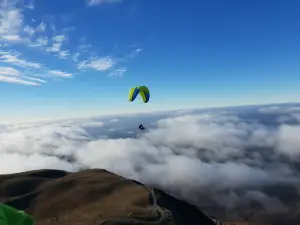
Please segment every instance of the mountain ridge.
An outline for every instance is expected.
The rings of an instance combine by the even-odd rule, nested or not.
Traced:
[[[25,172],[14,174],[0,175],[0,201],[30,214],[34,217],[37,225],[48,224],[146,224],[192,224],[200,224],[214,225],[213,221],[195,207],[173,197],[160,190],[148,187],[136,181],[130,180],[101,169],[94,169],[71,173],[59,170],[38,170]]]

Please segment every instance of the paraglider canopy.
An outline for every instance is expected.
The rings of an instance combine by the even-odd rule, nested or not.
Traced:
[[[34,222],[31,216],[30,216],[24,212],[16,209],[4,204],[0,204],[0,224],[3,225],[34,225]]]
[[[146,103],[149,101],[150,97],[150,93],[148,87],[144,86],[136,86],[138,87],[131,88],[129,92],[129,101],[133,102],[139,93],[142,98],[143,102]]]

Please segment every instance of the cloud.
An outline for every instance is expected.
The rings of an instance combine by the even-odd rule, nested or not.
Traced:
[[[19,32],[22,27],[23,23],[23,15],[22,15],[20,10],[15,8],[10,8],[5,4],[4,6],[0,7],[0,16],[1,20],[0,25],[0,35],[1,39],[7,40],[10,41],[17,41],[21,40]]]
[[[61,53],[61,48],[63,44],[67,39],[68,38],[64,35],[57,35],[52,37],[52,46],[47,48],[46,51],[52,52],[56,52]]]
[[[70,73],[65,72],[58,70],[50,70],[49,73],[50,74],[61,77],[71,77],[74,76]]]
[[[35,33],[36,32],[35,29],[28,25],[25,25],[24,29],[23,29],[25,33],[26,33],[30,36],[33,36]]]
[[[119,119],[116,118],[114,119],[109,120],[110,123],[114,123],[119,122]]]
[[[31,37],[32,37],[38,33],[42,33],[45,32],[46,26],[46,24],[42,22],[35,28],[31,27],[32,26],[26,25],[24,26],[23,31]]]
[[[140,48],[138,48],[134,50],[129,54],[129,58],[133,58],[137,57],[140,52],[144,50]]]
[[[34,47],[42,47],[47,46],[49,42],[47,37],[38,37],[35,41],[35,42],[29,44],[29,46]]]
[[[1,82],[12,83],[27,85],[38,86],[42,83],[46,83],[46,81],[41,79],[25,76],[19,71],[11,67],[0,67],[0,80]]]
[[[45,52],[52,52],[57,53],[57,56],[61,59],[65,59],[72,54],[70,52],[69,50],[62,50],[62,47],[64,43],[68,40],[68,37],[65,35],[57,35],[52,37],[52,45],[47,47],[45,50],[47,51]],[[48,44],[48,41],[47,42]]]
[[[27,8],[28,9],[34,10],[33,0],[26,4],[22,1],[14,0],[12,1],[2,1],[0,9],[0,16],[1,20],[0,25],[0,37],[1,41],[5,41],[10,43],[14,43],[16,42],[28,45],[34,45],[34,43],[31,43],[32,40],[36,35],[44,33],[46,30],[47,25],[43,22],[39,22],[41,23],[35,27],[29,25],[25,23],[25,19],[24,12]],[[32,19],[35,23],[37,22],[33,19]]]
[[[119,68],[121,69],[117,69],[113,71],[108,75],[110,76],[123,76],[126,71],[127,73],[127,69],[125,68]]]
[[[7,34],[0,37],[8,41],[21,41],[21,40],[20,36],[12,34]]]
[[[1,51],[0,54],[0,61],[2,62],[11,63],[18,66],[22,67],[37,68],[41,68],[42,66],[41,64],[34,62],[28,61],[20,58],[18,57],[22,54],[21,53],[9,51]]]
[[[60,51],[59,54],[59,58],[64,59],[71,54],[70,53],[70,52],[66,50],[62,51]]]
[[[11,67],[0,67],[0,74],[3,75],[8,75],[19,76],[20,74],[21,73],[17,70]]]
[[[32,13],[27,14],[28,10],[36,10],[33,1],[25,1],[14,0],[12,1],[2,1],[0,9],[0,37],[1,47],[6,45],[6,51],[0,52],[0,61],[10,65],[8,66],[19,66],[29,70],[32,69],[38,74],[48,74],[48,69],[54,66],[48,65],[51,61],[47,61],[48,57],[57,57],[56,60],[61,59],[74,63],[77,69],[84,73],[88,69],[99,71],[108,71],[110,76],[123,76],[127,69],[124,67],[119,68],[115,66],[122,61],[125,62],[130,58],[136,57],[142,49],[135,46],[136,49],[127,55],[114,58],[108,55],[103,57],[98,57],[97,51],[90,51],[95,47],[87,42],[87,37],[82,37],[77,40],[77,49],[69,46],[74,45],[74,35],[69,39],[70,32],[74,32],[74,27],[60,27],[55,24],[56,19],[46,20],[41,20],[38,18],[27,17]],[[16,49],[20,50],[20,45],[24,48],[32,47],[37,48],[40,52],[35,51],[32,55],[39,54],[45,55],[45,58],[37,57],[43,61],[34,62],[27,60],[27,51],[22,52],[12,51]],[[118,0],[106,0],[98,1],[92,0],[87,2],[90,6],[107,3],[122,2]],[[71,73],[65,72],[66,77]],[[64,15],[62,20],[66,19]],[[69,21],[71,17],[67,16]]]
[[[92,48],[92,45],[88,43],[87,38],[88,37],[83,36],[85,37],[80,37],[78,42],[79,42],[77,47],[78,49],[77,48],[78,53],[82,53],[85,54],[90,52]]]
[[[71,73],[58,70],[48,70],[47,65],[25,59],[22,53],[14,50],[16,39],[21,41],[17,44],[21,44],[25,47],[38,47],[43,52],[52,52],[61,59],[66,59],[71,54],[69,50],[62,49],[63,45],[69,40],[66,34],[61,34],[55,35],[51,38],[48,38],[52,33],[46,33],[48,25],[41,20],[38,24],[37,21],[32,19],[33,25],[24,23],[29,20],[24,18],[24,10],[29,9],[34,10],[33,1],[27,3],[16,1],[1,1],[0,16],[1,20],[0,25],[1,46],[4,49],[0,51],[0,62],[6,66],[1,67],[1,82],[5,82],[28,85],[39,85],[44,84],[48,81],[40,78],[64,77],[66,78],[74,76]],[[49,28],[50,26],[49,32],[53,32],[53,28],[54,24],[50,23]],[[22,72],[15,69],[14,66],[20,67],[24,68]]]
[[[34,8],[34,4],[33,0],[31,1],[26,5],[25,4],[25,8],[27,8],[31,10],[35,9]]]
[[[67,37],[64,35],[57,35],[55,36],[51,39],[55,42],[61,43],[65,41],[66,39],[67,41]]]
[[[36,40],[31,40],[29,44],[27,44],[31,47],[39,47],[41,51],[49,52],[53,53],[61,59],[65,59],[71,54],[69,50],[62,50],[62,46],[67,42],[68,38],[66,35],[56,35],[49,39],[47,36],[40,36],[35,39]],[[42,23],[35,29],[28,26],[24,28],[24,32],[25,30],[30,36],[34,36],[37,32],[44,32],[46,27],[46,23]]]
[[[66,78],[74,76],[71,73],[65,72],[58,70],[45,70],[41,64],[29,61],[19,58],[20,54],[21,53],[15,52],[0,52],[0,61],[5,63],[9,63],[31,70],[26,72],[25,76],[23,72],[22,73],[18,70],[12,67],[0,67],[1,80],[0,81],[5,82],[14,83],[18,84],[33,85],[37,86],[47,82],[48,81],[46,81],[42,79],[31,76],[26,76],[32,74],[34,74],[32,70],[33,69],[39,69],[43,70],[43,72],[39,72],[37,76],[42,76],[43,73],[53,76]],[[67,52],[63,54],[68,54],[68,52]],[[10,76],[15,76],[13,77],[8,77]],[[47,77],[47,75],[43,76]]]
[[[35,27],[24,23],[25,19],[24,20],[23,9],[17,7],[17,0],[9,4],[7,2],[1,7],[0,14],[1,21],[0,26],[0,33],[1,37],[4,41],[11,42],[18,41],[31,47],[40,47],[40,50],[44,51],[59,53],[56,55],[62,58],[66,58],[67,54],[67,51],[61,51],[61,47],[66,40],[66,35],[58,35],[53,37],[53,41],[50,47],[45,48],[49,43],[47,36],[40,36],[46,32],[47,25],[45,22],[41,22]],[[23,7],[27,8],[34,9],[32,0],[31,2]],[[51,24],[50,28],[53,29],[53,24]]]
[[[18,84],[29,85],[34,86],[38,86],[41,84],[37,82],[23,80],[21,77],[15,77],[0,75],[0,82],[13,83]]]
[[[109,3],[115,3],[123,1],[121,0],[87,0],[87,4],[88,6],[92,6],[104,4]]]
[[[59,52],[61,48],[61,45],[63,44],[59,43],[53,43],[53,45],[52,46],[47,48],[46,51],[51,52]]]
[[[52,168],[76,171],[82,168],[103,168],[129,178],[135,179],[152,186],[160,188],[188,201],[196,205],[211,215],[217,216],[222,208],[233,217],[247,214],[255,204],[264,209],[266,213],[276,213],[281,212],[285,209],[292,210],[297,204],[300,194],[297,190],[300,184],[300,172],[299,168],[300,150],[299,146],[300,124],[284,124],[267,126],[264,122],[259,120],[259,114],[243,120],[235,111],[230,111],[227,107],[226,112],[220,111],[206,111],[202,112],[182,111],[160,115],[149,115],[149,119],[145,116],[98,118],[27,124],[14,124],[8,125],[0,131],[0,161],[0,173],[18,172],[29,169]],[[142,120],[147,128],[147,132],[138,132],[136,127]],[[38,157],[43,163],[37,164],[33,163]],[[239,215],[233,214],[239,210]]]
[[[36,27],[35,31],[38,32],[44,32],[46,29],[46,24],[42,22]]]
[[[85,52],[89,51],[89,50],[92,46],[89,44],[82,44],[78,46],[78,48],[81,52]]]
[[[72,60],[77,63],[79,61],[80,53],[79,52],[75,53],[72,57]]]
[[[280,114],[296,112],[300,112],[300,107],[296,106],[298,107],[292,107],[276,106],[270,106],[268,107],[262,107],[258,109],[259,112],[265,114]]]
[[[23,78],[34,81],[41,83],[47,83],[47,81],[43,80],[43,79],[31,77],[25,76],[23,76]]]
[[[78,66],[79,69],[93,69],[99,71],[105,71],[113,67],[113,66],[116,62],[109,56],[105,56],[107,57],[95,58],[81,62]]]
[[[299,137],[300,133],[300,126],[282,125],[278,131],[277,137],[278,143],[277,149],[280,153],[285,154],[289,156],[295,160],[299,160],[300,163],[300,161],[299,157],[300,151],[299,153],[300,145],[300,141]]]
[[[52,31],[56,31],[56,27],[54,23],[50,23],[50,28]]]

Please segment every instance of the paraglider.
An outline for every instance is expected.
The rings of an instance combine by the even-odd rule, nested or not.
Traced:
[[[140,131],[141,130],[145,130],[145,128],[141,123],[139,126]]]
[[[148,102],[150,98],[150,92],[148,88],[149,87],[143,86],[136,86],[138,87],[131,88],[129,92],[129,101],[131,101],[131,102],[135,100],[138,95],[139,93],[140,95],[141,96],[144,103],[148,103]]]
[[[129,96],[128,97],[130,102],[133,102],[140,93],[140,95],[144,103],[148,103],[150,98],[150,92],[148,88],[149,87],[143,86],[136,86],[138,87],[131,88],[129,92]],[[143,131],[145,128],[141,123],[138,128]]]

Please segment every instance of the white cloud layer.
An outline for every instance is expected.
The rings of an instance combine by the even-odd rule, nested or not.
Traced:
[[[250,118],[244,119],[227,110],[227,112],[205,112],[196,114],[192,112],[179,112],[160,118],[149,115],[149,118],[158,118],[153,124],[145,117],[132,117],[100,119],[75,120],[35,124],[3,125],[0,135],[0,173],[7,173],[18,172],[26,170],[48,168],[75,171],[82,168],[103,168],[129,178],[135,179],[150,185],[161,188],[194,204],[213,215],[218,213],[218,208],[225,208],[229,211],[236,211],[237,207],[250,210],[252,203],[258,204],[269,213],[276,213],[294,209],[299,198],[300,172],[297,166],[300,162],[300,145],[299,141],[300,129],[299,123],[291,124],[277,124],[276,118],[272,126],[265,125],[263,121],[258,120],[261,114],[256,115],[257,119]],[[139,132],[137,126],[142,121],[146,122],[147,132]],[[284,194],[287,190],[294,195],[293,199]]]

